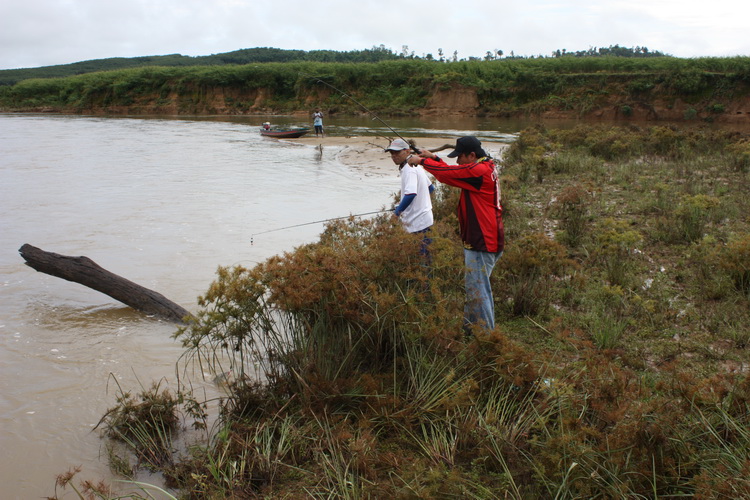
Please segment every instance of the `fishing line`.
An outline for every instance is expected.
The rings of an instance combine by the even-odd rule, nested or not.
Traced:
[[[300,73],[325,85],[349,99],[358,105],[375,119],[380,122],[399,138],[403,140],[410,145],[412,149],[415,153],[419,153],[413,143],[407,140],[383,120],[360,102],[350,95],[318,77],[300,71]]]
[[[377,214],[386,212],[390,212],[392,210],[380,210],[376,211],[358,214],[354,214],[347,216],[338,217],[304,223],[272,229],[256,233],[251,234],[251,245],[253,245],[253,239],[255,235],[257,235],[284,230],[308,225],[317,224],[338,220],[345,219],[352,217],[359,217],[369,215]]]

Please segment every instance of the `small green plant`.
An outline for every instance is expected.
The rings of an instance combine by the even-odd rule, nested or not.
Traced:
[[[669,243],[693,243],[698,241],[706,235],[706,229],[709,223],[719,218],[720,200],[716,197],[704,194],[696,194],[694,195],[684,195],[674,201],[668,213],[658,218],[657,220],[655,237]]]
[[[611,349],[617,347],[620,340],[627,326],[626,322],[620,319],[613,320],[605,314],[595,313],[589,319],[587,327],[591,334],[596,346],[602,349]]]
[[[118,387],[117,405],[106,412],[96,427],[104,424],[104,431],[107,436],[122,442],[135,454],[141,464],[154,470],[161,470],[171,463],[173,456],[173,436],[178,430],[179,421],[178,410],[178,399],[167,389],[162,390],[159,383],[154,383],[150,389],[142,391],[138,397],[134,397],[128,392],[124,392]]]
[[[731,282],[736,290],[750,297],[750,235],[743,235],[731,239],[725,246],[721,247],[717,246],[710,258],[717,268],[722,271]]]
[[[450,363],[440,357],[433,349],[418,345],[406,346],[404,361],[406,367],[406,375],[399,385],[402,392],[408,396],[408,400],[413,407],[409,408],[416,414],[426,417],[444,415],[447,409],[469,403],[465,396],[470,392],[471,387],[467,387],[467,379],[471,379],[471,369],[467,360],[458,360]],[[464,377],[458,377],[456,373],[463,373]]]
[[[676,94],[696,94],[705,89],[708,84],[708,82],[700,68],[686,68],[676,72],[669,76],[669,83],[673,88]]]
[[[730,340],[737,349],[747,349],[750,345],[750,318],[746,315],[742,316],[729,318],[722,318],[722,325],[719,332],[721,336]]]
[[[701,194],[683,197],[674,214],[677,224],[678,238],[683,241],[688,242],[693,242],[703,237],[706,225],[713,217],[715,209],[719,206],[719,202],[718,198]]]
[[[741,141],[736,143],[735,143],[728,146],[728,150],[732,158],[733,164],[736,169],[741,172],[746,173],[750,170],[750,141]]]
[[[596,254],[603,264],[605,271],[605,276],[611,285],[628,286],[631,280],[629,273],[633,263],[633,257],[636,252],[638,244],[642,242],[642,236],[637,231],[630,229],[630,225],[626,221],[610,219],[605,219],[595,233],[597,244]]]
[[[372,483],[368,478],[368,464],[372,451],[372,437],[369,432],[362,434],[358,434],[345,425],[337,425],[325,418],[314,418],[319,427],[318,432],[320,439],[314,448],[314,452],[323,468],[321,481],[322,491],[328,492],[337,498],[354,500],[366,497],[365,490]]]
[[[661,216],[668,214],[672,210],[673,206],[672,194],[669,186],[661,181],[652,186],[653,196],[648,196],[647,198],[645,210]]]
[[[586,151],[560,151],[550,155],[548,160],[549,162],[550,174],[559,174],[574,175],[579,174],[593,177],[597,177],[603,174],[605,169],[604,161],[600,158],[590,155]]]
[[[109,467],[111,472],[115,475],[128,478],[132,478],[134,475],[134,470],[125,454],[125,456],[117,452],[113,443],[108,443],[106,447]]]
[[[535,171],[536,171],[538,178],[540,174],[543,180],[544,173],[544,163],[549,160],[546,154],[548,147],[547,138],[543,135],[544,129],[540,126],[526,129],[521,135],[505,152],[503,156],[508,166],[519,169],[513,172],[522,183],[528,182]],[[539,168],[541,165],[541,175]]]
[[[713,236],[707,235],[699,241],[694,243],[691,248],[690,255],[690,259],[695,263],[694,270],[695,277],[694,284],[697,296],[703,300],[722,300],[731,294],[731,282],[725,274],[717,271],[719,270],[718,263],[721,243]]]
[[[585,317],[585,327],[589,332],[596,346],[602,349],[611,349],[617,346],[627,327],[626,312],[627,310],[625,292],[620,286],[608,286],[604,285],[594,296],[594,303],[592,309]]]
[[[558,234],[558,239],[571,247],[577,247],[584,238],[588,230],[589,218],[589,211],[593,197],[591,192],[579,184],[574,184],[563,189],[557,196],[552,205],[552,213],[558,217],[562,233]]]
[[[417,434],[413,435],[413,439],[418,445],[425,456],[435,465],[445,465],[449,467],[455,466],[458,443],[458,435],[456,427],[450,424],[446,425],[443,421],[436,424],[423,421]]]
[[[523,182],[529,182],[533,171],[536,174],[537,180],[540,184],[543,180],[547,169],[546,166],[548,160],[543,147],[541,146],[534,146],[529,147],[524,158],[519,178]]]
[[[618,285],[609,285],[603,284],[587,290],[584,303],[587,312],[582,317],[582,327],[591,337],[595,346],[601,349],[613,349],[618,347],[621,339],[626,332],[629,324],[637,308],[633,307],[632,300],[632,292]]]
[[[627,87],[629,91],[636,94],[643,93],[647,92],[651,90],[655,87],[655,83],[653,81],[644,79],[635,79],[629,82]]]
[[[499,265],[503,272],[504,285],[502,290],[504,295],[509,296],[510,308],[514,315],[519,316],[536,314],[546,309],[549,304],[553,289],[551,285],[555,277],[561,277],[567,270],[576,268],[575,263],[568,258],[565,248],[559,243],[540,233],[524,235],[509,249],[504,253]]]

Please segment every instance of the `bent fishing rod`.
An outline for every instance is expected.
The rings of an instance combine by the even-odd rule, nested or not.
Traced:
[[[349,94],[318,77],[300,71],[300,73],[312,79],[329,87],[338,93],[354,102],[366,112],[385,126],[395,135],[407,143],[415,153],[420,153],[412,141],[407,140],[403,137],[394,129],[372,111],[356,99]]]
[[[358,217],[388,212],[393,210],[380,210],[364,213],[358,214],[354,214],[347,216],[338,217],[309,222],[287,226],[268,230],[251,234],[251,245],[253,245],[254,236],[257,235],[289,229],[303,226],[324,223],[329,222],[337,220],[346,219],[353,217]]]

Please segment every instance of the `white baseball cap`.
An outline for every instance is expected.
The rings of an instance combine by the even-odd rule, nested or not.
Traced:
[[[405,149],[409,149],[410,147],[406,141],[402,139],[399,138],[392,141],[390,145],[384,150],[387,151],[400,151]]]

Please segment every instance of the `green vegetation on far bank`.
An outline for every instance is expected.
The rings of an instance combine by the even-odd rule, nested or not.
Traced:
[[[179,54],[126,58],[120,57],[83,61],[74,63],[34,68],[8,69],[0,69],[0,86],[11,85],[27,79],[64,77],[94,72],[155,66],[171,67],[237,65],[262,63],[315,62],[359,63],[391,60],[420,59],[442,62],[459,61],[457,52],[450,58],[446,57],[440,48],[436,56],[430,53],[418,56],[405,45],[399,53],[395,52],[381,44],[370,49],[342,51],[326,50],[295,50],[266,47],[249,48],[206,56],[186,56]],[[552,57],[598,57],[609,56],[641,58],[666,56],[665,54],[642,47],[624,47],[615,45],[608,47],[590,48],[586,50],[571,51],[559,50],[553,52]],[[483,57],[462,57],[460,60],[493,60],[501,58],[503,54],[501,50],[486,51]],[[508,57],[515,59],[524,59],[524,56],[515,56],[512,52]]]
[[[165,67],[208,66],[236,65],[275,62],[277,63],[306,61],[311,62],[336,62],[357,63],[399,59],[399,55],[381,45],[371,49],[347,51],[319,50],[306,51],[300,50],[290,50],[267,47],[250,48],[205,56],[187,56],[179,54],[125,58],[121,57],[83,61],[69,64],[32,68],[0,70],[0,86],[14,84],[26,79],[39,78],[57,78],[96,72],[158,66]]]
[[[666,57],[638,58],[608,57],[561,57],[557,58],[480,60],[443,63],[425,60],[407,59],[369,63],[334,63],[312,62],[262,63],[242,65],[136,68],[93,73],[63,78],[31,79],[0,89],[0,109],[7,111],[37,111],[96,114],[171,114],[178,115],[286,113],[318,106],[332,114],[362,112],[354,102],[316,81],[320,78],[352,96],[374,111],[387,114],[400,114],[426,111],[453,112],[493,116],[542,115],[579,117],[605,114],[609,118],[712,120],[746,118],[748,96],[750,92],[750,57],[685,59]]]
[[[524,130],[499,163],[508,245],[492,278],[498,322],[496,330],[464,339],[461,326],[463,300],[461,247],[454,212],[458,192],[441,185],[435,200],[431,274],[428,280],[418,252],[419,242],[388,217],[329,224],[319,240],[251,268],[224,267],[201,299],[196,321],[175,334],[185,347],[180,370],[195,366],[229,375],[218,421],[204,441],[172,455],[174,418],[162,412],[188,402],[184,412],[201,427],[205,422],[204,406],[183,394],[178,399],[154,387],[138,400],[121,398],[103,423],[111,437],[130,436],[124,442],[136,455],[113,454],[123,472],[143,465],[164,473],[180,498],[513,498],[747,498],[750,494],[750,200],[750,137],[735,132],[664,127],[579,127],[563,131],[536,127]],[[148,413],[160,417],[155,425],[143,417]]]

